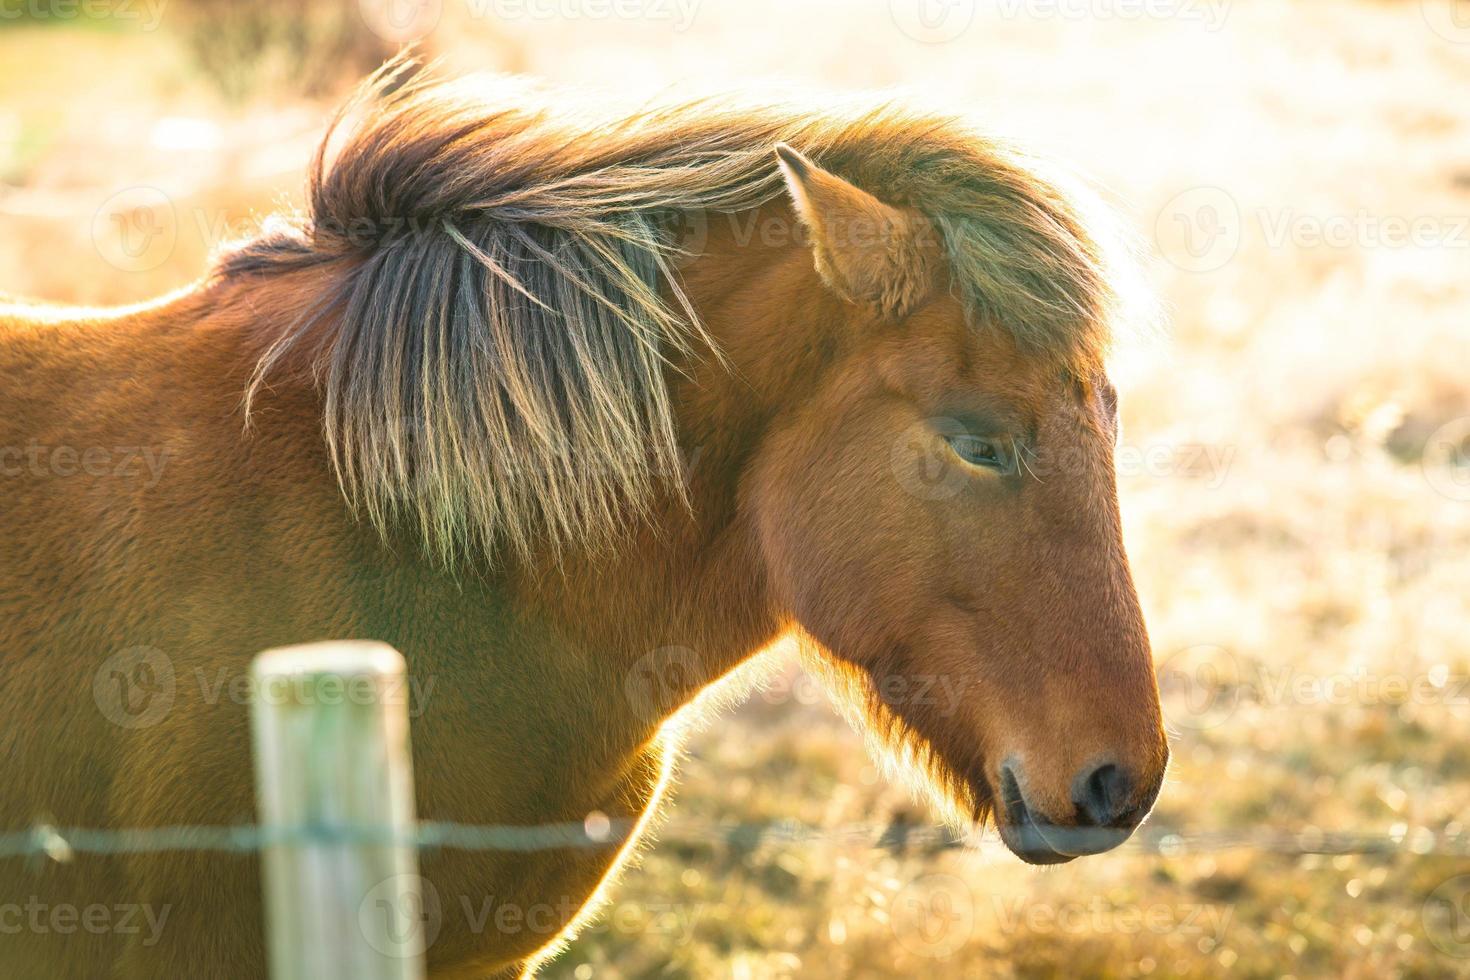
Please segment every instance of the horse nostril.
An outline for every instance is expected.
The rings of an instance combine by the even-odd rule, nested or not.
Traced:
[[[1079,774],[1073,785],[1072,799],[1077,811],[1079,824],[1086,826],[1113,827],[1129,822],[1134,815],[1135,808],[1128,806],[1132,783],[1126,773],[1119,766],[1109,763]]]

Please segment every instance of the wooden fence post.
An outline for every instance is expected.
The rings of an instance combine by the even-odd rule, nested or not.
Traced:
[[[383,643],[353,641],[320,643],[269,650],[255,657],[251,669],[255,696],[252,718],[259,819],[268,840],[261,853],[266,932],[271,976],[277,980],[415,980],[424,976],[424,948],[436,925],[437,906],[418,872],[418,852],[411,842],[416,825],[408,730],[407,677],[402,655]],[[366,834],[367,840],[323,841],[334,832]],[[291,830],[314,830],[316,839],[290,838]]]

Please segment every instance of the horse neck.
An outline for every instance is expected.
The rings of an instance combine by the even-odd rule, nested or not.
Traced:
[[[621,688],[627,679],[654,672],[656,689],[647,695],[659,699],[656,714],[661,719],[779,636],[784,624],[771,598],[756,535],[740,505],[740,462],[746,449],[741,439],[722,442],[685,444],[686,499],[671,491],[655,505],[653,519],[638,523],[606,553],[548,556],[516,571],[517,593],[534,597],[533,603],[575,647],[604,661],[609,681]]]
[[[790,619],[771,592],[744,482],[766,436],[799,402],[833,357],[831,339],[844,312],[841,303],[817,281],[808,247],[795,236],[773,247],[751,233],[763,222],[796,224],[787,206],[772,205],[740,215],[712,217],[702,253],[682,270],[682,286],[720,353],[696,351],[671,364],[666,376],[676,413],[687,501],[672,491],[656,505],[654,519],[635,528],[610,556],[542,560],[530,579],[552,613],[589,649],[601,648],[627,670],[640,663],[678,661],[661,680],[676,701],[719,677],[780,636]]]

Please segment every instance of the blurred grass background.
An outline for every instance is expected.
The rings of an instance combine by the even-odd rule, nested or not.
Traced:
[[[1169,335],[1123,350],[1115,370],[1124,393],[1120,480],[1131,557],[1149,620],[1175,743],[1171,774],[1150,827],[1186,833],[1371,833],[1394,845],[1383,853],[1331,856],[1248,847],[1129,849],[1042,872],[996,849],[861,843],[839,829],[926,826],[925,810],[881,775],[855,736],[789,661],[776,684],[694,732],[660,839],[611,891],[605,917],[544,972],[551,977],[1046,976],[1470,977],[1470,864],[1463,825],[1470,803],[1470,327],[1470,16],[1461,3],[1113,0],[862,0],[801,3],[676,0],[369,0],[325,3],[99,0],[87,17],[65,0],[0,3],[0,291],[81,304],[146,299],[197,277],[213,244],[300,200],[303,171],[332,107],[352,81],[409,37],[459,68],[523,72],[590,87],[743,86],[900,87],[915,99],[956,107],[1069,163],[1099,184],[1152,249],[1148,273],[1169,310]],[[706,828],[789,820],[833,831],[814,842],[735,841]]]

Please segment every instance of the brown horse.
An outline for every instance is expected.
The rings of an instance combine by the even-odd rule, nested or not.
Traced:
[[[1110,251],[1076,202],[1019,155],[950,121],[887,107],[814,111],[711,103],[574,113],[519,90],[406,80],[397,69],[376,80],[348,117],[338,152],[317,156],[307,212],[225,252],[199,284],[143,308],[112,312],[0,306],[0,718],[0,832],[35,825],[132,828],[253,822],[246,669],[261,648],[325,638],[380,638],[404,652],[415,682],[412,733],[420,818],[483,824],[581,823],[593,811],[632,823],[653,811],[673,747],[664,720],[780,636],[799,636],[869,730],[908,759],[960,820],[995,823],[1015,854],[1040,864],[1104,850],[1128,836],[1156,798],[1167,754],[1146,632],[1123,549],[1112,459],[1117,413],[1102,361],[1119,298]],[[182,850],[4,862],[0,906],[24,924],[0,937],[0,970],[9,976],[240,977],[264,972],[258,864],[252,856]],[[515,975],[557,948],[632,845],[528,851],[425,850],[421,869],[440,899],[427,956],[435,976]]]

